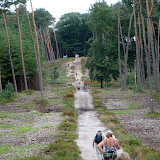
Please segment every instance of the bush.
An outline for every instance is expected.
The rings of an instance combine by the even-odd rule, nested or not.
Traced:
[[[56,80],[59,76],[58,68],[56,67],[54,67],[54,77]]]
[[[74,92],[68,92],[67,95],[67,97],[74,97]]]
[[[5,102],[9,102],[13,100],[14,94],[14,89],[13,84],[8,82],[8,83],[5,88],[0,95],[0,101],[3,101],[5,104]]]
[[[135,83],[135,79],[133,74],[127,74],[127,76],[126,81],[127,85],[134,85]]]
[[[27,89],[29,90],[25,90],[21,93],[26,93],[27,95],[31,95],[35,93],[35,90]]]
[[[47,106],[49,104],[48,100],[44,100],[46,99],[42,100],[39,100],[35,103],[38,104],[39,104],[43,106]]]

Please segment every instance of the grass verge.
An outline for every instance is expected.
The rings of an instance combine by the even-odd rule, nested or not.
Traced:
[[[102,91],[95,89],[91,91],[93,92],[92,93],[94,101],[94,105],[97,110],[98,111],[100,120],[106,125],[107,125],[109,129],[113,130],[113,131],[117,138],[124,151],[128,152],[132,159],[145,160],[158,160],[160,156],[160,152],[156,150],[151,148],[147,148],[146,146],[142,145],[141,140],[134,136],[131,136],[124,127],[124,126],[120,124],[120,122],[116,119],[115,112],[110,112],[107,108],[102,102],[102,100],[100,96],[98,94]],[[149,115],[151,116],[153,114],[149,114],[148,117]],[[159,117],[159,114],[158,115]],[[155,115],[154,116],[155,118]]]
[[[57,94],[63,96],[63,101],[64,105],[62,109],[62,114],[63,112],[64,119],[60,125],[57,128],[59,132],[53,135],[53,136],[55,139],[54,143],[49,144],[49,145],[42,150],[43,153],[41,154],[44,156],[37,156],[39,155],[22,158],[17,158],[17,160],[79,160],[80,158],[79,153],[79,149],[75,141],[78,137],[77,133],[76,135],[77,121],[77,112],[75,109],[73,104],[74,100],[74,92],[76,91],[74,87],[69,87],[64,90],[65,89],[56,89]]]
[[[80,159],[79,154],[79,150],[77,144],[75,143],[75,139],[79,136],[75,133],[77,126],[77,112],[74,107],[73,104],[74,100],[74,96],[75,88],[71,87],[68,87],[63,94],[63,100],[65,105],[63,107],[63,116],[65,116],[65,117],[62,123],[58,126],[59,134],[58,134],[54,137],[56,138],[55,142],[49,145],[45,150],[45,154],[50,156],[52,160],[76,160]]]

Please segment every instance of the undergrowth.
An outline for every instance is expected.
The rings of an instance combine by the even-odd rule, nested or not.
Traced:
[[[118,111],[112,111],[107,110],[107,108],[102,102],[102,98],[99,96],[100,90],[94,89],[92,92],[93,97],[94,101],[94,105],[97,110],[98,111],[100,120],[106,125],[107,125],[109,129],[111,129],[119,140],[119,143],[122,147],[124,151],[128,152],[132,159],[143,160],[158,160],[160,156],[160,152],[154,149],[150,148],[148,148],[141,143],[141,140],[134,136],[130,135],[123,125],[121,125],[119,121],[116,118],[116,117],[115,113],[122,114],[126,114],[126,112],[127,111],[122,112]],[[147,115],[155,117],[155,115],[158,116],[159,117],[160,115],[156,113],[152,113],[154,114],[153,116],[151,113]],[[131,108],[135,108],[137,106],[135,105],[131,106]],[[131,113],[129,112],[127,112],[127,113]]]
[[[3,92],[0,92],[0,103],[2,104],[12,102],[14,100],[15,96],[13,84],[8,82],[8,83],[5,88],[5,89],[1,91]]]
[[[71,87],[69,87],[69,88],[64,91],[66,92],[63,92],[63,100],[65,105],[64,105],[62,110],[63,114],[66,118],[64,118],[63,122],[58,126],[59,134],[57,134],[55,138],[56,138],[55,142],[49,145],[45,150],[45,154],[50,156],[50,159],[55,160],[76,160],[80,159],[79,154],[79,149],[75,141],[75,139],[79,136],[76,134],[77,122],[77,112],[74,107],[73,105],[74,99],[73,93],[75,92],[75,88]]]
[[[15,160],[78,160],[80,159],[79,152],[80,154],[79,149],[75,141],[78,137],[77,133],[76,135],[77,121],[77,116],[78,114],[73,104],[74,100],[74,96],[75,88],[73,87],[69,87],[64,90],[59,89],[59,90],[56,89],[57,94],[59,94],[63,96],[63,103],[66,104],[62,107],[62,111],[64,118],[62,122],[57,128],[59,132],[52,136],[56,139],[55,140],[54,143],[49,144],[48,146],[43,149],[43,156],[37,156],[39,155],[22,158],[18,158]]]

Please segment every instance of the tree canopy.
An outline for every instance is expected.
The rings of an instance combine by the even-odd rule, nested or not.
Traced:
[[[74,54],[78,54],[81,56],[83,55],[84,57],[87,53],[87,49],[86,42],[90,36],[90,32],[88,27],[86,23],[88,16],[87,14],[82,14],[78,13],[74,12],[76,13],[71,13],[65,14],[61,17],[59,22],[56,25],[56,29],[58,40],[62,45],[63,51],[70,57],[76,55]]]
[[[55,19],[49,12],[42,8],[38,9],[34,12],[34,13],[36,25],[37,25],[39,29],[41,25],[42,28],[48,27],[50,25],[54,25]]]
[[[90,13],[88,23],[89,27],[92,32],[93,36],[89,41],[90,45],[90,49],[88,54],[88,58],[86,66],[90,69],[90,78],[101,82],[101,87],[103,87],[103,81],[109,82],[112,78],[117,78],[118,74],[117,50],[117,46],[116,48],[117,43],[116,38],[117,40],[116,31],[117,30],[116,23],[116,14],[114,14],[114,10],[111,9],[106,3],[107,2],[98,2],[100,3],[95,3],[90,10]]]

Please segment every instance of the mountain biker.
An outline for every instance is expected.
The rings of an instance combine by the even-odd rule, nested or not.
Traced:
[[[120,148],[120,146],[117,139],[114,138],[113,135],[112,131],[109,131],[106,133],[106,137],[108,137],[104,139],[98,144],[98,148],[103,155],[104,156],[104,160],[115,160],[116,150],[119,150]],[[111,148],[111,149],[115,149],[113,152],[112,154],[109,149]],[[105,152],[102,147],[104,144],[105,148]],[[107,156],[106,158],[106,154],[107,152]],[[114,156],[112,155],[113,153],[114,155]]]

